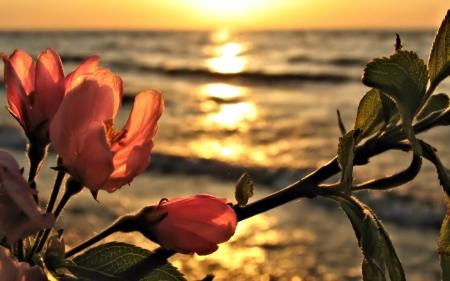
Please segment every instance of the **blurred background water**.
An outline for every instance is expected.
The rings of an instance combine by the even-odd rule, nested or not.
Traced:
[[[395,33],[390,31],[267,31],[234,33],[225,29],[214,32],[71,32],[0,32],[0,51],[10,55],[16,49],[24,50],[35,58],[46,48],[51,47],[61,55],[66,74],[94,53],[101,57],[100,65],[109,68],[124,81],[124,101],[116,122],[116,130],[124,125],[132,106],[133,96],[146,89],[153,88],[162,91],[166,109],[160,120],[149,172],[136,179],[130,187],[125,187],[113,194],[99,193],[100,207],[86,193],[75,200],[87,208],[69,207],[68,212],[91,226],[78,226],[78,239],[99,230],[123,212],[136,210],[144,204],[155,203],[161,198],[207,192],[232,199],[233,185],[243,171],[249,171],[256,184],[257,197],[268,194],[301,178],[335,157],[340,132],[337,125],[336,110],[340,110],[346,129],[352,129],[359,101],[368,89],[360,81],[364,65],[373,58],[392,55],[394,49]],[[200,278],[203,273],[225,270],[220,280],[227,280],[226,274],[237,273],[231,280],[360,280],[359,262],[361,258],[349,223],[336,205],[325,200],[306,201],[302,200],[243,223],[237,239],[233,240],[213,261],[205,262],[202,257],[188,259],[181,257],[174,261],[190,278]],[[405,245],[402,253],[413,280],[430,280],[438,278],[436,243],[437,230],[446,212],[444,199],[433,166],[425,162],[420,175],[412,182],[392,192],[359,192],[359,197],[372,208],[394,230],[393,239],[402,244],[401,235],[407,235],[414,241]],[[389,152],[375,158],[367,166],[355,168],[355,181],[359,182],[397,172],[407,167],[412,156],[403,152]],[[23,152],[26,142],[19,126],[6,110],[0,110],[0,148],[13,151],[26,167]],[[414,50],[426,61],[436,31],[399,31],[405,49]],[[446,128],[438,128],[424,134],[423,138],[437,148],[444,164],[449,164],[447,142],[450,131]],[[40,186],[51,185],[53,175],[48,169],[39,176]],[[0,107],[7,106],[4,83],[0,89]],[[450,93],[450,82],[444,82],[437,91]],[[234,268],[227,259],[235,259],[238,252],[243,256]],[[281,267],[274,262],[284,256],[287,266]],[[262,234],[259,239],[250,235],[255,228]],[[330,228],[343,237],[334,241]],[[340,264],[341,255],[346,256],[347,265]],[[72,226],[76,219],[72,219],[61,226]],[[416,260],[409,250],[422,255]],[[44,188],[40,191],[44,197],[49,191]],[[417,264],[425,264],[427,269],[417,268]],[[327,182],[339,180],[338,175]],[[85,220],[86,212],[93,216]],[[143,242],[134,236],[131,240]]]

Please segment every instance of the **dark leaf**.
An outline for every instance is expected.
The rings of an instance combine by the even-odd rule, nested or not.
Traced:
[[[430,78],[430,88],[432,89],[436,88],[438,84],[450,75],[450,10],[449,10],[440,27],[436,35],[432,46],[430,55],[428,63],[429,74]]]
[[[338,124],[341,134],[341,135],[345,135],[346,133],[347,132],[345,127],[343,123],[341,117],[340,112],[338,109],[337,111]]]
[[[416,53],[410,51],[398,50],[396,53],[388,58],[375,59],[368,63],[365,68],[362,80],[365,85],[375,88],[387,95],[394,100],[399,110],[403,123],[404,131],[414,150],[420,155],[421,153],[421,148],[412,130],[412,122],[415,115],[420,109],[423,103],[425,96],[426,87],[428,79],[428,74],[425,63],[418,57]]]
[[[110,276],[118,278],[119,275],[126,280],[135,280],[128,277],[129,276],[124,277],[121,275],[125,272],[129,272],[130,268],[138,266],[141,263],[149,259],[153,253],[145,249],[140,248],[136,246],[118,242],[111,242],[93,248],[80,255],[75,257],[73,261],[79,269],[74,269],[74,267],[68,268],[74,275],[88,278],[84,275],[79,274],[103,274],[107,278]],[[159,261],[157,268],[149,272],[146,272],[145,276],[136,280],[146,281],[161,280],[178,281],[185,280],[182,274],[174,267],[166,261]]]
[[[237,204],[241,206],[245,206],[248,202],[248,199],[253,196],[253,183],[248,173],[246,172],[242,174],[237,183],[235,189],[235,199],[237,200]]]
[[[372,89],[364,95],[359,104],[354,129],[359,128],[362,130],[357,139],[357,144],[363,139],[370,136],[380,130],[385,124],[383,116],[383,109],[379,91],[375,89]]]
[[[352,181],[353,180],[352,176],[353,166],[354,152],[356,143],[356,139],[360,133],[362,129],[357,129],[346,133],[343,137],[339,138],[338,153],[337,159],[342,171],[341,184],[343,188],[346,195],[350,195],[351,191]]]
[[[450,106],[449,98],[446,94],[442,93],[436,95],[435,95],[434,95],[429,99],[427,103],[421,111],[416,117],[417,120],[420,120],[426,117],[432,113],[436,111],[444,110]]]

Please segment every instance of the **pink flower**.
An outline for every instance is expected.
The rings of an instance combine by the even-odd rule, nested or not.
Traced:
[[[49,126],[65,95],[65,89],[70,88],[74,80],[81,75],[92,72],[96,70],[99,58],[96,55],[90,58],[65,78],[62,63],[58,54],[53,49],[48,49],[42,52],[35,63],[29,55],[21,50],[17,50],[8,58],[7,53],[2,53],[2,57],[4,62],[4,78],[7,90],[7,96],[11,114],[17,119],[23,128],[29,140],[34,142],[38,142],[45,145],[49,143]]]
[[[157,90],[147,90],[136,96],[134,106],[127,123],[120,132],[116,132],[113,127],[115,117],[120,107],[123,92],[121,79],[106,69],[102,69],[91,74],[80,76],[72,81],[72,85],[60,106],[50,127],[50,139],[55,150],[62,159],[62,167],[81,182],[94,193],[101,189],[112,192],[129,183],[148,166],[150,159],[150,153],[153,146],[153,140],[157,131],[157,121],[161,115],[164,107],[161,95]]]
[[[53,49],[48,49],[39,56],[36,65],[28,54],[17,49],[8,59],[7,54],[2,53],[2,57],[5,65],[4,72],[4,77],[7,90],[7,96],[10,107],[10,111],[15,118],[19,121],[29,139],[34,139],[46,144],[49,142],[48,129],[50,123],[64,96],[64,76],[62,64],[59,56]]]
[[[40,209],[32,196],[37,192],[30,188],[27,182],[21,174],[19,165],[12,155],[3,150],[0,150],[0,236],[5,235],[8,243],[12,243],[36,233],[40,230],[46,228],[52,228],[55,223],[55,217],[51,214],[42,214]]]
[[[207,255],[215,252],[218,248],[217,244],[228,241],[234,235],[237,224],[237,217],[234,211],[227,203],[226,198],[220,198],[205,194],[200,194],[183,199],[177,198],[163,203],[145,214],[147,221],[154,221],[166,213],[167,214],[162,221],[150,227],[149,231],[154,240],[165,248],[170,249],[183,254],[191,254],[196,253],[200,255]]]
[[[16,258],[12,256],[9,250],[5,248],[0,246],[0,277],[2,281],[44,281],[48,280],[45,276],[43,271],[40,267],[36,266],[29,267],[31,266],[27,263],[23,262],[18,262]]]

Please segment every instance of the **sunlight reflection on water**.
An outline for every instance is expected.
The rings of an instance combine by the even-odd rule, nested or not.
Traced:
[[[236,42],[225,42],[218,46],[211,48],[206,48],[205,51],[206,53],[210,53],[215,57],[206,60],[206,64],[209,69],[216,72],[223,73],[235,73],[242,72],[245,68],[248,62],[248,57],[240,55],[249,48],[244,44]],[[219,33],[212,34],[212,38],[214,38],[218,41],[225,41],[229,39],[229,33]]]
[[[205,85],[200,91],[200,98],[201,102],[200,107],[201,111],[204,112],[199,122],[201,127],[206,131],[238,131],[245,134],[251,127],[251,123],[257,120],[259,116],[257,107],[253,101],[248,100],[247,88],[243,87],[234,86],[224,83],[211,83]],[[203,158],[213,158],[225,160],[236,160],[240,159],[246,155],[249,151],[253,151],[245,158],[249,157],[257,161],[261,161],[267,158],[265,154],[256,150],[250,150],[248,146],[242,138],[225,135],[221,138],[212,138],[207,137],[203,138],[198,138],[194,141],[188,144],[189,148]]]
[[[213,112],[206,116],[204,122],[206,126],[215,125],[228,130],[241,129],[246,129],[249,125],[246,123],[256,120],[258,116],[256,105],[252,102],[248,101],[238,101],[247,95],[244,87],[238,87],[223,83],[212,83],[205,86],[202,91],[202,95],[205,95],[207,99],[212,99],[216,102],[212,104],[206,100],[202,107],[204,111],[212,110]]]
[[[257,116],[257,112],[256,107],[253,103],[247,102],[239,102],[241,103],[229,104],[225,104],[221,105],[218,113],[214,113],[208,116],[206,120],[208,122],[216,123],[222,127],[229,129],[236,129],[238,128],[243,129],[247,128],[246,121],[252,121],[256,120]]]

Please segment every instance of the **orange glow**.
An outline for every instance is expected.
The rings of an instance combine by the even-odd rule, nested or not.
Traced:
[[[219,15],[234,13],[250,13],[257,5],[257,4],[261,2],[260,0],[225,0],[227,1],[221,0],[200,0],[196,1],[190,1],[199,7],[199,9],[203,10],[208,13],[213,13]]]
[[[247,30],[288,29],[349,29],[386,28],[390,29],[407,28],[438,28],[448,8],[448,1],[438,0],[410,0],[407,5],[401,1],[381,0],[377,1],[331,0],[316,1],[272,0],[168,0],[161,1],[141,0],[132,1],[114,0],[100,0],[94,1],[84,0],[72,1],[50,0],[43,1],[27,0],[16,0],[3,2],[2,9],[7,12],[0,17],[0,30],[7,30],[69,30],[73,29],[82,30],[122,30],[126,29],[141,30],[155,29],[160,30],[215,30],[222,27]]]

